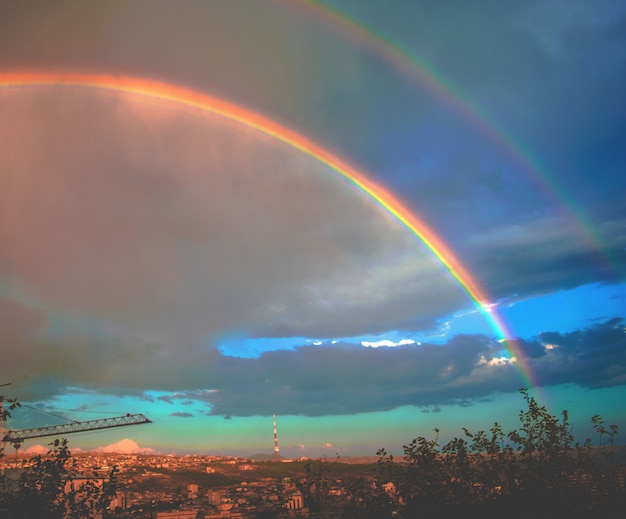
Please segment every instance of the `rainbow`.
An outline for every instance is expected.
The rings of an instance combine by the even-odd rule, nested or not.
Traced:
[[[273,138],[321,162],[367,195],[394,217],[422,242],[428,251],[444,266],[476,308],[486,319],[496,337],[515,358],[523,379],[532,387],[536,386],[533,380],[524,355],[487,296],[478,283],[450,249],[428,225],[401,203],[399,199],[383,186],[370,180],[367,175],[307,138],[257,113],[212,96],[183,87],[143,78],[88,73],[17,72],[13,73],[0,73],[0,89],[18,89],[36,86],[58,86],[101,89],[109,91],[138,95],[154,101],[165,101],[217,115]]]
[[[411,52],[387,35],[349,16],[337,8],[315,0],[299,0],[293,3],[287,1],[286,6],[292,8],[299,8],[315,16],[328,26],[335,28],[338,34],[347,39],[355,45],[377,56],[411,81],[428,91],[445,106],[463,119],[489,142],[513,165],[533,182],[551,204],[559,208],[575,227],[590,249],[594,251],[600,267],[609,275],[616,276],[616,270],[611,264],[605,248],[594,232],[592,226],[580,212],[576,210],[578,204],[567,195],[567,191],[555,181],[533,153],[503,129],[476,104],[462,94],[463,93],[424,59]]]

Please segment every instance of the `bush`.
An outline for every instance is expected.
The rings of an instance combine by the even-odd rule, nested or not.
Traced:
[[[114,468],[105,480],[83,479],[73,482],[74,461],[68,448],[66,439],[61,439],[50,444],[51,448],[45,458],[39,455],[32,458],[17,480],[13,480],[3,475],[0,479],[0,517],[8,519],[82,519],[91,518],[105,511],[116,492],[116,472]]]
[[[593,447],[590,438],[582,444],[575,442],[567,410],[563,411],[560,418],[553,416],[530,395],[527,389],[520,389],[528,408],[519,412],[520,427],[506,434],[497,422],[489,430],[473,433],[463,428],[463,437],[454,439],[440,447],[439,432],[436,428],[434,440],[419,436],[403,448],[403,463],[397,463],[383,448],[378,452],[381,477],[393,483],[395,490],[395,515],[402,517],[437,517],[461,514],[465,517],[527,517],[530,513],[540,517],[584,517],[624,501],[624,487],[620,482],[616,468],[606,463],[619,428],[614,425],[606,427],[600,415],[592,416],[592,424],[600,438],[600,447]]]

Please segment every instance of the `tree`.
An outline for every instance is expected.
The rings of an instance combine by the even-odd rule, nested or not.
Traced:
[[[310,460],[306,462],[304,466],[306,478],[301,486],[301,489],[305,502],[312,513],[324,518],[329,517],[330,513],[328,503],[329,499],[330,485],[329,473],[330,471],[330,464],[325,458],[322,460]]]
[[[438,517],[462,512],[465,517],[503,516],[526,517],[533,514],[542,517],[585,517],[618,502],[624,503],[624,488],[618,482],[614,468],[606,464],[607,446],[612,446],[619,429],[614,425],[606,427],[600,415],[592,416],[592,423],[600,438],[600,447],[593,447],[590,438],[581,444],[575,441],[567,410],[562,412],[560,418],[552,415],[524,388],[520,390],[527,407],[519,413],[520,427],[506,434],[497,422],[488,432],[480,431],[473,433],[464,428],[462,437],[453,439],[443,446],[439,446],[439,430],[435,429],[435,439],[419,436],[403,448],[405,462],[396,464],[383,448],[378,452],[382,478],[394,484],[398,494],[397,502],[401,517]]]
[[[38,455],[31,459],[19,476],[15,477],[17,473],[0,475],[0,517],[4,519],[82,519],[91,518],[106,511],[117,490],[116,470],[115,466],[105,478],[96,477],[75,479],[74,472],[76,461],[71,455],[66,439],[55,439],[50,445],[50,449],[45,456]],[[10,418],[13,410],[21,406],[17,400],[4,400],[10,404],[0,410],[2,420]],[[4,441],[0,451],[0,458],[4,456]]]
[[[104,480],[93,478],[75,480],[72,473],[75,463],[68,448],[67,439],[58,439],[50,444],[51,448],[47,455],[43,457],[39,455],[31,459],[29,464],[23,471],[17,481],[11,481],[6,477],[0,492],[0,510],[7,519],[29,519],[35,517],[45,519],[76,519],[91,518],[106,510],[117,489],[116,472],[115,467]]]
[[[394,497],[394,489],[385,488],[379,481],[365,478],[355,478],[348,481],[346,488],[348,498],[348,502],[342,511],[341,517],[347,519],[352,519],[356,517],[363,519],[379,519],[391,517],[397,506]]]
[[[11,418],[11,411],[22,406],[17,399],[7,399],[0,395],[0,423],[2,426],[2,431],[4,431],[4,425],[9,418]],[[0,458],[4,457],[5,445],[4,438],[0,438]]]

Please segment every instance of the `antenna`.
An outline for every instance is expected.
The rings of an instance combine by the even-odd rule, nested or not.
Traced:
[[[278,442],[277,429],[276,418],[276,414],[273,414],[274,437],[274,461],[279,463],[280,459]]]

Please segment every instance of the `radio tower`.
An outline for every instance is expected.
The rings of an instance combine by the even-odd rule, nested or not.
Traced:
[[[280,461],[279,450],[277,432],[276,418],[276,414],[273,414],[274,437],[274,459],[275,463]]]

